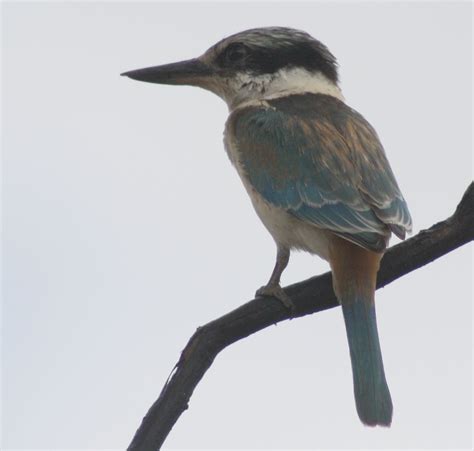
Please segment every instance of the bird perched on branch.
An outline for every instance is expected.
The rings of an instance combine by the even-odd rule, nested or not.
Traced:
[[[121,74],[137,80],[161,84],[197,86],[215,93],[227,103],[230,112],[225,129],[225,146],[229,157],[241,178],[259,217],[274,239],[277,247],[276,263],[269,282],[257,291],[257,295],[276,297],[290,309],[293,303],[280,286],[280,277],[288,262],[291,249],[299,249],[318,255],[329,262],[332,270],[334,291],[342,307],[349,344],[357,411],[363,424],[389,426],[392,419],[392,403],[384,372],[376,322],[374,295],[378,267],[392,232],[403,239],[412,226],[409,212],[376,132],[362,116],[346,104],[338,83],[338,69],[336,60],[326,46],[305,32],[283,27],[269,27],[244,31],[223,39],[197,58],[181,62],[131,71]]]

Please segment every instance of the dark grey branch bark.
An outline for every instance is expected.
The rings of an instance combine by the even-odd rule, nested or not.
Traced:
[[[190,339],[173,371],[172,375],[166,383],[159,397],[146,414],[128,449],[132,450],[149,451],[159,449],[182,412],[187,409],[189,400],[195,388],[219,352],[231,344],[269,326],[290,318],[288,310],[277,300],[257,298],[198,329]],[[432,226],[430,229],[422,231],[415,236],[389,249],[383,258],[378,276],[377,287],[382,287],[410,272],[473,240],[474,236],[474,183],[471,183],[453,215],[449,218]],[[331,274],[326,273],[284,288],[295,304],[294,318],[310,314],[338,306],[332,287]]]

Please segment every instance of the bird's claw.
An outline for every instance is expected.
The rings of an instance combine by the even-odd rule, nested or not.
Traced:
[[[285,307],[292,311],[293,311],[295,307],[293,302],[289,296],[283,290],[280,285],[273,284],[269,284],[262,287],[256,291],[256,296],[268,296],[273,297],[277,299],[282,302]]]

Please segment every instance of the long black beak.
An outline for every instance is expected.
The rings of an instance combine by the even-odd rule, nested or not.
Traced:
[[[191,59],[185,61],[135,70],[125,72],[121,74],[135,80],[153,83],[175,85],[192,85],[199,86],[214,73],[211,68],[198,59]]]

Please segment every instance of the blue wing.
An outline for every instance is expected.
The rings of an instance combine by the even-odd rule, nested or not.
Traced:
[[[375,131],[362,116],[339,100],[332,97],[318,94],[304,94],[279,98],[268,101],[268,107],[249,106],[235,111],[228,122],[239,153],[239,160],[251,184],[267,202],[284,209],[295,216],[318,227],[330,230],[366,248],[381,252],[386,246],[391,230],[404,239],[405,232],[411,230],[411,217],[380,142]]]

